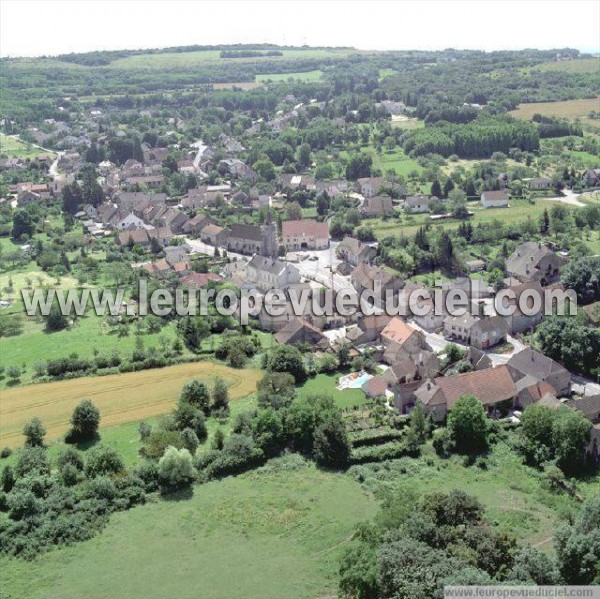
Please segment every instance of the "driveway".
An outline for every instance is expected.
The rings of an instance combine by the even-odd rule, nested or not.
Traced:
[[[574,193],[571,189],[563,189],[563,196],[559,196],[547,198],[539,198],[540,200],[558,202],[577,207],[585,207],[586,204],[578,200],[579,194]]]

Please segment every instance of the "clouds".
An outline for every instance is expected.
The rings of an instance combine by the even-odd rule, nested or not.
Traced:
[[[600,4],[594,0],[551,1],[529,0],[466,0],[449,2],[437,0],[405,1],[356,0],[352,1],[221,1],[175,0],[170,2],[123,0],[49,1],[27,0],[3,0],[1,4],[0,51],[1,56],[33,56],[107,49],[151,48],[195,44],[260,43],[321,46],[343,45],[366,49],[442,49],[450,47],[485,49],[576,47],[586,51],[600,51]]]

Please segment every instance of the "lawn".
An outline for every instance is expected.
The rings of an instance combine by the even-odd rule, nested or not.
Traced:
[[[521,119],[530,120],[536,114],[565,118],[569,120],[573,120],[580,119],[582,123],[600,129],[600,119],[588,119],[588,114],[592,111],[600,112],[600,98],[582,99],[554,102],[544,102],[520,104],[517,108],[509,113],[513,116]]]
[[[0,562],[0,587],[13,599],[140,597],[150,599],[167,597],[217,599],[240,597],[247,599],[305,599],[335,595],[339,558],[357,523],[372,518],[378,506],[373,496],[347,475],[320,471],[298,459],[286,459],[285,466],[274,460],[261,470],[195,487],[193,497],[187,500],[160,501],[114,515],[103,532],[92,540],[45,554],[32,563],[1,557]]]
[[[407,156],[404,152],[402,148],[398,147],[391,151],[384,149],[380,155],[374,151],[371,152],[374,167],[380,169],[384,175],[391,169],[398,175],[406,177],[413,171],[420,173],[422,169],[418,162]]]
[[[360,389],[345,389],[340,391],[336,389],[340,375],[338,372],[333,374],[320,374],[307,380],[302,387],[299,388],[298,392],[300,396],[304,396],[313,394],[324,394],[331,395],[340,408],[349,408],[365,404],[367,400],[364,392]]]
[[[535,70],[544,71],[559,71],[573,74],[582,73],[595,73],[600,74],[600,58],[595,57],[563,61],[554,61],[541,64],[535,67]]]
[[[322,80],[323,76],[323,72],[320,70],[311,70],[313,71],[284,73],[264,74],[260,74],[256,75],[255,80],[259,83],[289,81],[287,80],[293,79],[297,81],[305,81],[309,82]]]
[[[0,154],[13,158],[30,158],[38,156],[44,156],[53,155],[52,153],[46,152],[37,147],[36,147],[29,143],[21,141],[17,138],[0,133]]]
[[[1,444],[13,447],[20,445],[23,440],[21,432],[24,424],[34,416],[41,418],[48,432],[48,441],[53,441],[66,432],[69,426],[69,418],[74,408],[81,399],[89,398],[99,407],[102,417],[101,426],[109,428],[124,423],[136,422],[165,414],[173,408],[184,384],[193,379],[201,379],[210,387],[218,375],[229,384],[230,398],[234,401],[255,392],[257,382],[262,376],[261,371],[254,369],[237,370],[212,362],[193,362],[157,369],[99,377],[86,377],[70,380],[26,386],[4,390],[0,401],[1,425],[0,432]]]

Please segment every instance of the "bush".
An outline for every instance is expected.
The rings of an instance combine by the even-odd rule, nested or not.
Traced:
[[[454,443],[450,431],[446,428],[435,430],[433,438],[433,447],[439,457],[444,458],[449,458],[454,450]]]
[[[289,345],[278,345],[263,356],[263,367],[267,370],[273,372],[282,372],[287,373],[293,376],[296,384],[304,382],[307,376],[306,369],[302,355],[298,349]]]
[[[179,449],[169,446],[159,461],[158,466],[158,475],[160,483],[164,491],[171,491],[188,486],[194,481],[194,471],[191,454],[186,448]]]
[[[9,493],[14,486],[15,482],[15,475],[13,470],[10,465],[6,465],[2,471],[0,478],[0,487],[4,493]]]
[[[278,372],[267,372],[257,385],[258,405],[263,408],[270,407],[277,409],[289,406],[295,397],[296,393],[294,386],[295,380],[291,374]]]
[[[57,462],[58,467],[59,471],[66,467],[67,465],[72,466],[79,471],[84,471],[84,461],[81,453],[72,447],[68,447],[59,454]]]
[[[197,466],[205,480],[226,475],[239,473],[256,466],[264,461],[264,454],[262,450],[256,446],[252,438],[246,435],[232,434],[225,440],[222,451],[213,451],[203,456],[197,460]]]
[[[180,432],[186,429],[192,429],[195,433],[199,441],[206,439],[207,432],[204,413],[194,406],[184,401],[179,401],[173,413],[174,425],[175,430]]]
[[[183,442],[185,448],[193,455],[198,447],[200,443],[197,435],[195,431],[191,428],[185,428],[180,432],[180,436]],[[206,434],[206,427],[204,430]]]
[[[12,454],[12,449],[9,447],[4,447],[0,452],[0,459],[5,459],[11,456]]]
[[[184,444],[183,441],[178,432],[166,430],[155,430],[145,440],[141,453],[146,457],[153,459],[159,459],[165,452],[168,446],[172,446],[178,449],[183,448]]]
[[[87,454],[87,462],[85,468],[86,475],[91,478],[103,475],[115,474],[124,470],[125,466],[119,454],[111,447],[101,445],[91,448]]]
[[[228,388],[225,382],[221,377],[217,377],[215,380],[211,395],[212,402],[211,405],[211,412],[216,413],[228,413],[229,409],[229,395]]]
[[[140,422],[139,426],[138,427],[138,431],[140,435],[141,442],[145,441],[152,432],[152,426],[149,424],[145,422]]]
[[[488,446],[489,421],[483,406],[474,396],[466,395],[458,399],[454,405],[448,417],[448,428],[452,436],[457,452],[469,454],[483,452]]]
[[[15,473],[18,478],[31,474],[39,475],[50,474],[50,465],[45,448],[40,447],[25,447],[19,450],[15,467]]]

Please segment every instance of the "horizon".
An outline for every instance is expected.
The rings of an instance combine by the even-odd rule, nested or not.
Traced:
[[[0,5],[0,58],[30,58],[63,54],[110,51],[149,50],[200,45],[268,44],[281,46],[350,47],[359,51],[405,51],[478,50],[486,52],[532,49],[546,50],[572,48],[591,55],[600,54],[600,4],[592,0],[575,0],[568,5],[576,15],[585,10],[588,18],[579,21],[577,29],[564,29],[564,9],[560,2],[541,3],[534,0],[515,2],[463,0],[449,4],[434,0],[416,3],[411,0],[397,3],[376,0],[368,5],[376,26],[364,28],[364,7],[359,3],[289,1],[277,4],[264,0],[251,4],[229,0],[224,28],[218,26],[223,18],[223,2],[199,2],[176,0],[168,4],[93,0],[78,4],[65,0],[50,3],[37,0],[4,0]],[[48,24],[68,16],[69,27],[53,37],[47,37]],[[294,18],[294,28],[273,26],[267,34],[258,34],[258,27],[270,23],[283,23]],[[532,21],[538,23],[542,17],[541,27],[531,29]],[[22,22],[27,22],[27,36],[23,35]],[[423,23],[423,27],[412,27],[414,21]],[[494,28],[488,27],[492,13]],[[438,17],[431,21],[432,12]]]

